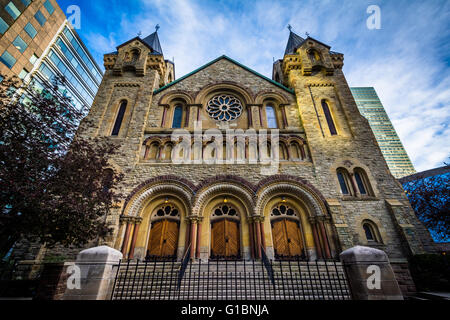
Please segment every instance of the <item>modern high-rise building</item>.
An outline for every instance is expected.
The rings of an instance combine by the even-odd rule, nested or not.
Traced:
[[[31,83],[38,88],[42,82],[50,80],[57,74],[64,75],[67,80],[65,94],[71,97],[74,104],[77,108],[87,113],[92,103],[102,79],[102,72],[73,28],[66,18],[65,14],[54,0],[0,0],[0,73],[4,76],[18,76],[26,84]]]
[[[353,87],[350,88],[360,113],[367,119],[379,145],[383,155],[393,176],[399,178],[413,174],[416,172],[413,165],[392,124],[374,88],[372,87]]]

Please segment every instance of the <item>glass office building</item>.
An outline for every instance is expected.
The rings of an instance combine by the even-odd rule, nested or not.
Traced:
[[[102,77],[102,72],[75,31],[67,20],[65,14],[54,0],[0,0],[0,73],[7,76],[17,75],[26,85],[30,83],[37,88],[41,87],[43,81],[49,81],[57,74],[65,76],[67,80],[66,88],[62,88],[67,96],[71,97],[74,104],[77,108],[87,114],[99,87]]]
[[[368,121],[379,145],[390,170],[394,177],[399,178],[413,174],[416,172],[411,161],[406,152],[382,104],[374,88],[372,87],[352,87],[351,90],[357,105],[360,112]]]

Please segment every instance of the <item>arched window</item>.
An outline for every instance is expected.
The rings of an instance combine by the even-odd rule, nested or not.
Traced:
[[[121,101],[118,113],[116,119],[111,135],[113,136],[117,136],[119,133],[123,119],[125,114],[127,103],[128,102],[124,100],[122,101]]]
[[[372,196],[373,194],[368,178],[364,170],[360,168],[356,168],[354,172],[355,179],[360,193],[362,195],[368,195]]]
[[[326,100],[322,100],[322,105],[323,111],[325,115],[327,122],[331,135],[337,135],[336,127],[335,127],[329,106]]]
[[[337,171],[337,175],[341,191],[342,194],[345,195],[351,195],[351,185],[349,175],[347,170],[343,168],[338,168]]]
[[[370,242],[374,242],[381,243],[382,241],[377,228],[375,224],[372,222],[368,220],[364,220],[366,221],[363,221],[362,225],[365,235],[367,241]]]
[[[290,143],[290,150],[291,156],[293,160],[297,160],[301,159],[303,160],[305,156],[303,146],[301,146],[298,142],[294,141]]]
[[[315,50],[310,50],[309,53],[308,52],[310,58],[312,62],[317,62],[321,60],[320,54]]]
[[[288,160],[288,155],[286,146],[284,142],[279,142],[279,159],[282,160]]]
[[[135,49],[133,50],[132,50],[131,54],[131,58],[132,62],[136,62],[139,58],[140,55],[139,50]]]
[[[271,105],[267,105],[266,107],[267,125],[268,128],[277,128],[277,121],[274,107]]]
[[[181,128],[182,126],[183,111],[183,107],[181,105],[177,105],[174,110],[173,117],[172,128]]]

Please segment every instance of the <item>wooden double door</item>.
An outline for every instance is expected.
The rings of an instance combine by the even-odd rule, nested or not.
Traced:
[[[274,245],[275,256],[280,259],[294,257],[300,257],[304,255],[304,246],[301,234],[299,223],[297,221],[288,219],[281,219],[272,222],[272,234]]]
[[[179,222],[167,219],[165,219],[153,223],[150,232],[150,238],[148,243],[147,256],[154,258],[175,257],[177,252],[177,248],[179,232]]]
[[[239,222],[231,219],[221,219],[212,223],[211,228],[211,258],[240,258],[240,241]]]

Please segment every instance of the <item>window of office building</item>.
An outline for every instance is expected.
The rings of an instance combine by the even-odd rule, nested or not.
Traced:
[[[55,10],[53,6],[50,2],[51,1],[47,0],[44,4],[44,6],[50,15],[55,11],[53,10]]]
[[[14,2],[10,2],[5,6],[5,10],[11,15],[11,17],[15,20],[19,17],[21,13],[19,9],[12,3]]]
[[[19,78],[21,79],[24,79],[28,73],[28,72],[24,67],[24,70],[23,68],[19,74]]]
[[[13,42],[13,44],[21,53],[25,53],[24,52],[28,46],[28,44],[19,36],[17,36]]]
[[[16,63],[16,59],[7,51],[5,51],[0,58],[0,62],[4,63],[7,67],[11,69],[14,65]]]
[[[30,58],[30,60],[29,58],[30,63],[34,65],[38,59],[39,58],[35,55],[37,54],[33,54]]]
[[[33,25],[31,23],[27,23],[27,24],[24,28],[24,29],[27,33],[32,39],[37,35],[37,32]]]
[[[0,16],[0,33],[3,34],[8,30],[9,26]]]
[[[45,26],[44,25],[46,21],[46,19],[40,10],[38,10],[34,16],[41,26]]]
[[[31,0],[21,0],[21,1],[24,5],[26,8],[31,2]]]

